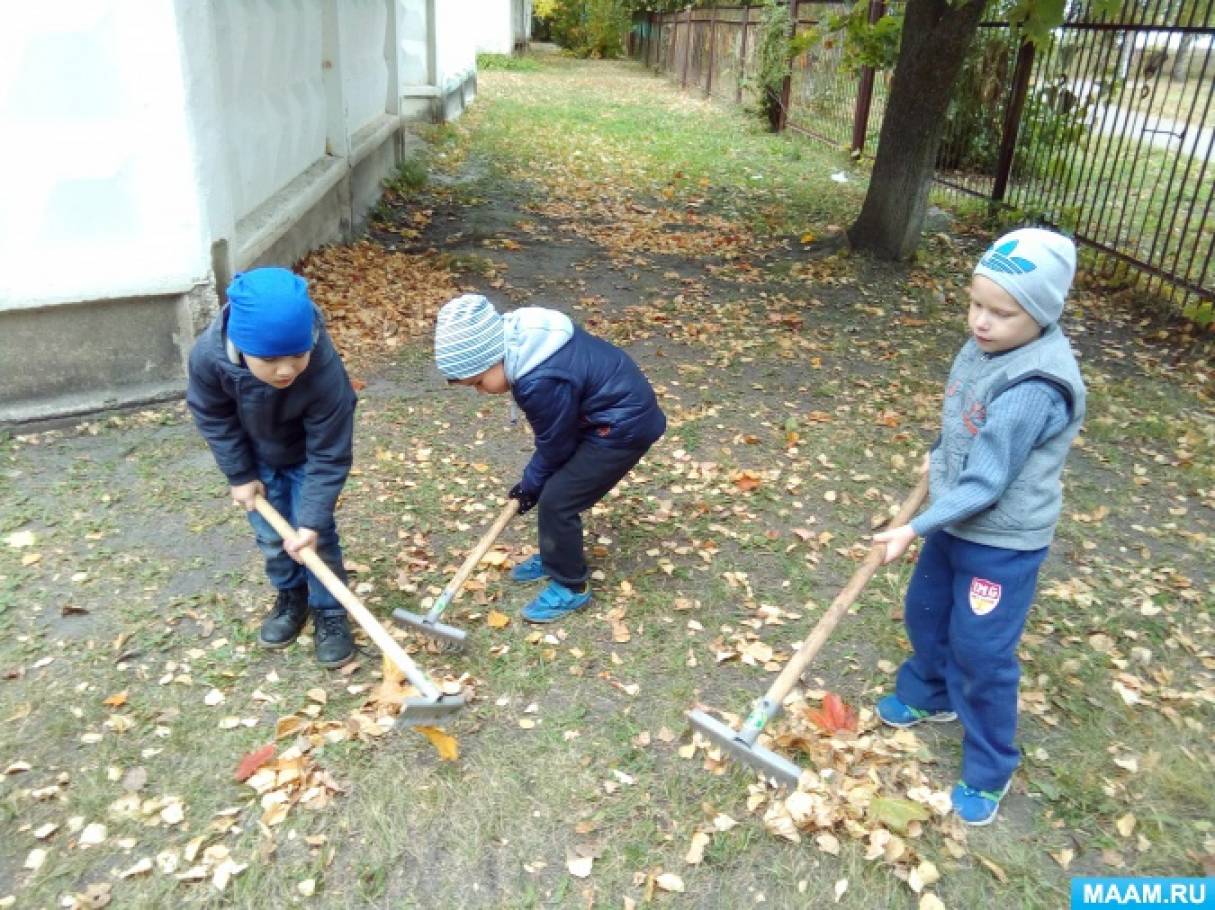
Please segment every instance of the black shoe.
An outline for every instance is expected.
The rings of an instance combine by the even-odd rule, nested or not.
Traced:
[[[354,642],[346,614],[334,612],[315,612],[314,617],[315,657],[322,667],[335,668],[345,665],[354,655]]]
[[[259,634],[259,642],[263,647],[275,649],[286,647],[296,640],[306,623],[308,615],[308,589],[306,585],[278,592],[275,604],[271,612],[262,623]]]

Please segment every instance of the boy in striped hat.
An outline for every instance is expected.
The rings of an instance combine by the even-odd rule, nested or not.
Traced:
[[[602,499],[636,464],[667,428],[653,389],[637,365],[624,351],[584,331],[559,311],[528,306],[502,316],[482,295],[465,295],[447,303],[438,313],[434,340],[436,365],[450,383],[471,387],[484,394],[511,394],[531,425],[535,438],[535,451],[509,495],[519,501],[521,514],[538,505],[539,553],[511,569],[511,579],[524,583],[548,578],[548,584],[521,612],[525,621],[550,623],[585,605],[591,598],[580,514]]]

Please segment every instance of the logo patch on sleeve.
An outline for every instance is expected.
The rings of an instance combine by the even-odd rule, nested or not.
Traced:
[[[969,601],[973,612],[980,616],[990,613],[999,603],[1002,592],[1002,585],[977,577],[973,577],[969,593]]]

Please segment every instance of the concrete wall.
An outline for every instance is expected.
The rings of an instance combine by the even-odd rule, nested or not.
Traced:
[[[159,0],[51,0],[12,8],[0,33],[0,284],[0,425],[59,417],[181,394],[188,346],[219,306],[222,289],[235,271],[262,264],[289,264],[319,244],[350,236],[379,197],[381,183],[415,142],[407,120],[457,117],[475,95],[475,52],[468,28],[470,0]]]
[[[470,0],[473,7],[472,24],[475,49],[478,53],[510,54],[528,44],[531,34],[532,0]]]

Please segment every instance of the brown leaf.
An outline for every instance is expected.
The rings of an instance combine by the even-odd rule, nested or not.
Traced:
[[[274,756],[276,749],[275,744],[268,744],[258,749],[246,754],[241,760],[234,773],[234,779],[238,782],[244,782],[259,768],[267,762]]]

